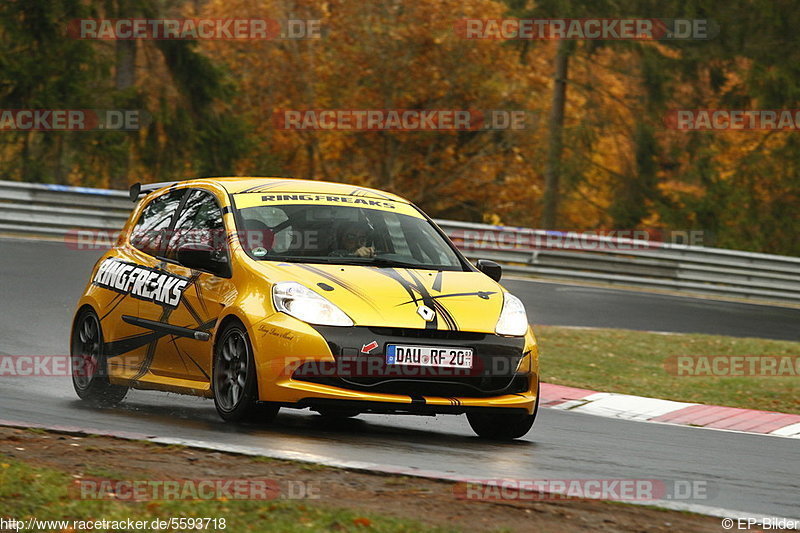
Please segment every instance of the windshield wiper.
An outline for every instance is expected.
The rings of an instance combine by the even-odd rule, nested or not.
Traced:
[[[320,257],[288,256],[271,255],[258,258],[260,260],[293,263],[327,264],[342,265],[365,266],[372,266],[382,268],[390,267],[399,268],[406,268],[432,270],[454,270],[454,266],[436,265],[430,265],[418,263],[412,263],[379,257],[356,257],[342,256]]]
[[[390,267],[424,269],[437,270],[442,268],[439,266],[405,262],[386,258],[378,257],[366,258],[368,257],[342,257],[338,263],[343,264],[363,266]]]
[[[287,256],[273,255],[265,255],[256,259],[263,261],[269,261],[293,263],[302,263],[325,264],[339,264],[336,260],[341,258],[331,257],[330,258],[322,257]]]

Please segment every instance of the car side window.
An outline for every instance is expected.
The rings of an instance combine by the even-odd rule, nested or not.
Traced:
[[[282,248],[282,235],[285,234],[285,229],[289,227],[288,217],[282,209],[275,207],[266,207],[247,211],[249,216],[242,219],[244,231],[239,233],[240,241],[247,250],[256,252],[260,254],[265,254],[269,252],[284,251],[288,246]]]
[[[182,210],[179,215],[165,255],[169,259],[177,260],[177,252],[180,247],[187,243],[208,245],[224,255],[227,249],[222,212],[211,192],[200,190],[193,190],[189,194]]]
[[[145,207],[131,233],[130,241],[134,247],[150,255],[159,255],[168,238],[167,234],[170,224],[184,194],[186,189],[180,189],[162,195],[150,201]]]

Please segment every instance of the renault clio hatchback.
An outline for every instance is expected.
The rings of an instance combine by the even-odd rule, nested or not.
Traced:
[[[434,415],[465,413],[471,426],[480,437],[499,439],[521,438],[532,426],[538,406],[538,350],[523,304],[500,285],[501,267],[490,261],[469,262],[430,218],[408,201],[393,194],[345,184],[277,178],[203,178],[131,188],[131,200],[138,202],[115,245],[100,258],[78,303],[71,334],[74,389],[82,399],[111,406],[121,401],[130,387],[212,397],[219,415],[226,421],[254,420],[271,421],[281,407],[314,410],[327,417],[346,417],[366,413]]]

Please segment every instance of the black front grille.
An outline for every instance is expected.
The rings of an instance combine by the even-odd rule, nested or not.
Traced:
[[[356,387],[364,391],[372,391],[391,394],[400,394],[447,397],[484,397],[515,393],[527,392],[528,380],[527,376],[462,378],[457,381],[420,380],[382,380],[375,378],[353,380],[349,379],[341,379],[350,388]]]
[[[528,391],[528,376],[515,373],[523,354],[524,342],[523,337],[503,337],[489,334],[443,330],[428,330],[404,328],[366,327],[343,328],[315,326],[328,343],[336,361],[333,370],[316,366],[298,369],[293,378],[355,390],[398,394],[437,396],[485,397]],[[385,348],[391,344],[439,345],[471,348],[474,354],[473,368],[460,373],[451,371],[414,372],[414,367],[385,364]],[[361,352],[361,348],[376,341],[379,346],[367,354]],[[411,371],[392,373],[399,368]]]

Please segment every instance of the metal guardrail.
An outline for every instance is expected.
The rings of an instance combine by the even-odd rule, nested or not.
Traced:
[[[502,263],[506,272],[542,278],[595,282],[778,302],[800,304],[800,258],[695,246],[582,234],[569,234],[524,228],[441,220],[435,220],[470,260],[489,259]],[[127,192],[66,186],[0,181],[0,232],[21,235],[44,235],[68,237],[83,229],[114,231],[122,227],[133,206]]]
[[[0,231],[10,233],[20,234],[65,236],[79,229],[110,230],[118,230],[123,226],[133,207],[127,192],[90,188],[4,181],[0,181]]]
[[[485,258],[504,263],[504,270],[520,274],[559,279],[591,281],[723,296],[796,303],[800,303],[800,258],[652,241],[519,228],[442,220],[436,221],[470,260]]]

